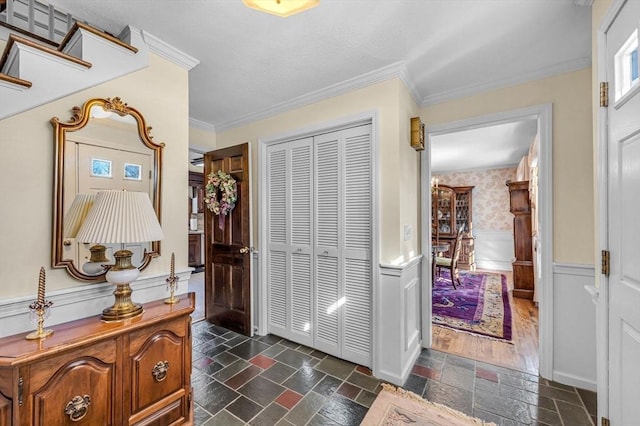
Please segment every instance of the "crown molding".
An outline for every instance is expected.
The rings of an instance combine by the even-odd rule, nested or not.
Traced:
[[[422,96],[417,88],[414,83],[414,81],[405,65],[403,64],[400,70],[400,78],[404,83],[407,88],[410,92],[414,100],[418,106],[421,106],[424,100],[423,96]]]
[[[199,60],[179,50],[155,36],[144,30],[140,31],[145,42],[149,47],[150,51],[170,61],[188,71],[192,69],[200,63]]]
[[[408,87],[415,99],[421,99],[414,85],[410,81],[404,62],[397,62],[370,72],[344,81],[277,104],[269,108],[246,115],[237,119],[222,123],[216,125],[216,130],[220,132],[263,119],[300,107],[315,103],[329,98],[337,96],[374,84],[394,78],[400,78]]]
[[[209,123],[190,117],[189,119],[189,123],[190,127],[193,127],[215,133],[217,128],[213,125]]]
[[[573,60],[521,74],[517,76],[475,85],[459,87],[455,89],[425,96],[421,105],[424,106],[432,105],[455,99],[462,98],[491,90],[512,86],[557,75],[564,73],[576,71],[591,67],[591,58],[586,57]]]
[[[593,5],[594,1],[595,0],[574,0],[574,4],[577,6],[583,6],[590,7]]]
[[[489,166],[482,166],[460,169],[439,170],[432,167],[432,175],[440,175],[456,173],[476,172],[492,170],[517,168],[520,163],[505,163],[503,164],[497,164]]]

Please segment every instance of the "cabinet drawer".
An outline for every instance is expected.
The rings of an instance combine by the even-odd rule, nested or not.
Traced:
[[[181,390],[176,394],[162,400],[135,415],[130,418],[129,425],[136,426],[162,426],[183,424],[189,417],[189,411],[185,406],[187,403],[186,393]]]
[[[115,406],[117,385],[116,378],[116,341],[107,341],[90,348],[75,351],[33,365],[30,372],[29,389],[33,425],[60,426],[72,424],[85,425],[114,425],[119,423]]]
[[[167,324],[163,329],[154,331],[151,335],[147,335],[143,342],[137,341],[145,336],[132,336],[132,353],[130,354],[131,382],[131,413],[134,414],[170,395],[175,393],[184,388],[187,371],[185,367],[185,346],[186,336],[182,335],[185,328],[182,321]],[[135,351],[133,347],[138,347]]]

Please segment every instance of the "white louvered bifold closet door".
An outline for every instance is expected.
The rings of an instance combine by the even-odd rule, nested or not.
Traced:
[[[267,147],[267,259],[267,276],[269,315],[269,332],[315,348],[330,354],[362,365],[371,366],[372,338],[372,164],[371,125],[364,125],[295,141],[276,144]]]
[[[372,174],[371,125],[365,125],[314,137],[315,151],[315,197],[316,231],[315,247],[316,265],[316,313],[314,346],[318,349],[333,355],[367,366],[371,366],[372,318],[371,251],[372,213]]]
[[[313,294],[312,281],[312,191],[312,137],[268,147],[267,153],[268,223],[267,283],[269,287],[268,295],[270,332],[309,346],[313,344],[312,325],[312,298]]]
[[[344,262],[344,309],[342,357],[362,365],[371,366],[372,336],[372,246],[372,170],[371,125],[364,127],[344,130],[344,198],[342,203],[344,211],[344,232],[343,236],[344,248],[343,258]]]

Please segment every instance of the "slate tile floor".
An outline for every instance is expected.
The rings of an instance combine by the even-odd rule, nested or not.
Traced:
[[[371,376],[370,370],[272,335],[248,338],[201,320],[193,325],[193,357],[192,384],[194,391],[196,425],[346,425],[359,425],[381,388],[381,381]],[[427,399],[444,404],[470,415],[505,426],[529,424],[571,426],[595,425],[596,393],[559,384],[528,374],[432,350],[423,350],[403,387]]]

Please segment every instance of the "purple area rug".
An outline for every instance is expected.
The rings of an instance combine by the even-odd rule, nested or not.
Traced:
[[[512,336],[512,315],[506,278],[505,274],[482,272],[460,271],[460,283],[455,290],[451,283],[449,271],[443,269],[435,280],[432,291],[432,320],[434,324],[511,342]]]

